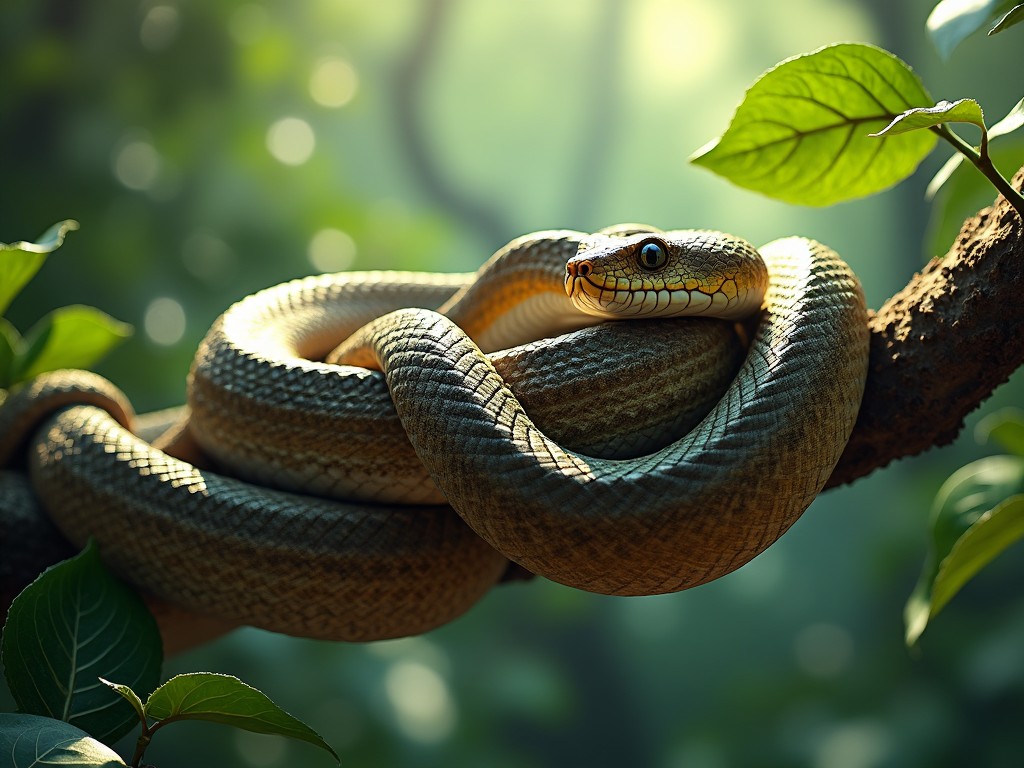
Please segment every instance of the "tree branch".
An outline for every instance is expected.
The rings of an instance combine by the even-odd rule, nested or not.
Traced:
[[[951,443],[962,429],[965,417],[1024,362],[1024,347],[1019,338],[1024,319],[1024,224],[1002,195],[994,204],[966,222],[946,258],[933,261],[870,317],[871,345],[867,386],[854,432],[826,488],[848,483],[898,459]],[[1018,190],[1024,186],[1024,168],[1020,169],[1011,183]]]

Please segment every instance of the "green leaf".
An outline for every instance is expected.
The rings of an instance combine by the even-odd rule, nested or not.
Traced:
[[[0,755],[3,765],[9,768],[34,768],[51,765],[64,765],[97,768],[106,768],[125,765],[118,755],[104,744],[92,738],[85,732],[65,722],[35,715],[0,713]]]
[[[112,348],[132,334],[131,326],[116,320],[95,308],[78,305],[73,305],[56,309],[43,318],[26,334],[24,353],[17,358],[14,374],[16,381],[26,380],[45,372],[63,368],[89,368]]]
[[[1024,98],[1011,109],[1007,115],[988,130],[988,141],[1012,132],[1024,125]],[[931,200],[939,190],[949,179],[966,158],[959,152],[955,152],[936,174],[929,183],[925,195],[926,199]],[[984,186],[987,190],[991,187],[986,179]]]
[[[935,6],[925,25],[941,57],[947,59],[959,43],[978,30],[986,26],[1015,5],[1014,0],[943,0]]]
[[[41,267],[47,255],[61,245],[66,234],[78,228],[78,223],[72,220],[66,220],[53,226],[34,243],[22,241],[8,244],[0,242],[0,316],[4,313],[12,300]]]
[[[955,102],[943,100],[931,107],[921,107],[908,110],[894,118],[890,124],[880,131],[871,135],[876,137],[899,134],[914,130],[925,129],[949,122],[973,123],[984,131],[985,127],[983,112],[978,102],[972,99],[961,99]]]
[[[980,420],[975,429],[975,438],[980,444],[994,441],[1008,451],[1018,456],[1024,456],[1024,410],[1013,407],[1006,407],[992,413]]]
[[[125,699],[134,709],[139,719],[140,723],[145,724],[147,723],[144,704],[135,692],[129,686],[112,682],[100,677],[100,682],[109,687]]]
[[[944,186],[964,160],[965,156],[956,150],[933,177],[926,188],[925,195],[926,200],[932,200],[943,186]]]
[[[912,70],[894,55],[874,46],[859,44],[837,44],[787,60],[766,72],[748,90],[724,135],[700,150],[690,159],[738,185],[787,202],[822,206],[879,192],[909,176],[938,140],[931,132],[915,132],[878,139],[869,136],[909,109],[935,103]]]
[[[48,569],[16,597],[9,610],[0,649],[9,688],[20,709],[25,713],[44,715],[69,722],[102,741],[112,741],[128,732],[138,721],[130,704],[99,681],[99,676],[121,680],[147,695],[159,681],[162,646],[156,623],[141,599],[129,588],[114,578],[101,563],[96,545],[90,542],[81,554]]]
[[[13,378],[16,357],[21,351],[23,343],[20,335],[11,323],[0,317],[0,388],[8,388],[14,383]]]
[[[953,474],[940,488],[933,507],[931,548],[920,578],[905,608],[906,641],[909,646],[915,643],[929,622],[969,576],[956,583],[966,571],[963,562],[979,563],[975,552],[992,552],[986,532],[974,545],[968,538],[966,555],[960,554],[950,563],[946,563],[973,527],[979,524],[986,527],[996,508],[1010,500],[1024,501],[1024,458],[1015,456],[991,456],[969,464]],[[1015,502],[1006,518],[1001,515],[994,531],[1006,526],[1011,532],[1015,529],[1012,522],[1019,513]],[[996,541],[1006,541],[1006,535],[1000,534],[994,537]]]
[[[308,742],[328,751],[340,763],[338,755],[317,733],[273,703],[266,695],[231,676],[211,673],[192,673],[173,677],[153,692],[146,704],[146,715],[158,721],[192,719],[216,722],[259,733],[280,735]]]
[[[1017,495],[1004,500],[982,516],[964,533],[941,564],[933,585],[931,615],[937,614],[960,589],[971,578],[1011,545],[1024,538],[1024,495]]]
[[[1022,99],[1008,112],[1006,116],[989,129],[989,139],[1005,135],[1020,128],[1024,123],[1024,99]]]
[[[989,30],[988,35],[992,35],[1003,31],[1008,28],[1024,21],[1024,4],[1018,4],[1010,10]]]

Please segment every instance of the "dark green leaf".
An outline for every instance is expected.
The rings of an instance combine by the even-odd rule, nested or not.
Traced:
[[[153,692],[146,704],[146,714],[156,720],[196,719],[222,723],[258,733],[281,735],[308,742],[328,751],[338,760],[337,754],[317,733],[273,703],[266,695],[231,676],[211,673],[181,674],[169,680]]]
[[[22,348],[22,340],[20,335],[14,327],[4,318],[0,318],[0,388],[9,388],[13,382],[15,360]]]
[[[100,677],[100,682],[109,687],[125,699],[134,709],[141,724],[146,724],[145,706],[138,696],[129,686],[112,682]]]
[[[39,269],[48,254],[60,246],[66,234],[78,228],[77,221],[67,220],[54,225],[34,243],[22,241],[8,244],[0,242],[0,316],[4,313],[12,300]]]
[[[931,615],[936,615],[960,589],[965,583],[1006,549],[1024,537],[1024,495],[1017,495],[1004,500],[979,518],[961,537],[941,564],[933,585]]]
[[[949,122],[959,122],[972,123],[985,131],[984,115],[980,106],[974,99],[961,99],[955,102],[941,101],[931,107],[921,107],[908,110],[894,118],[890,124],[880,131],[871,135],[877,137],[902,133],[914,130],[925,129]]]
[[[939,560],[945,557],[963,534],[984,514],[1006,498],[1024,492],[1024,458],[998,455],[984,458],[966,465],[951,475],[940,489],[936,497],[932,520],[932,543]]]
[[[993,21],[1015,5],[1014,0],[942,0],[933,10],[927,19],[927,29],[938,51],[943,58],[948,58],[957,45],[967,37]]]
[[[62,765],[101,768],[124,767],[125,763],[106,745],[90,737],[86,732],[59,720],[33,715],[0,713],[0,763],[7,768],[37,768],[50,765]]]
[[[1018,4],[1010,10],[989,30],[988,34],[991,35],[1001,32],[1008,28],[1024,21],[1024,4]]]
[[[976,525],[987,527],[994,511],[1000,505],[1024,492],[1024,458],[1013,456],[992,456],[972,463],[955,472],[941,487],[934,504],[932,516],[932,543],[921,577],[905,608],[906,638],[908,645],[914,644],[927,625],[964,581],[956,582],[967,570],[963,563],[978,563],[977,551],[992,552],[987,533],[982,533],[978,544],[967,543],[966,557],[959,555],[949,565],[947,561],[966,535]],[[1008,517],[1004,518],[1001,513],[994,529],[996,542],[1006,541],[1006,534],[997,533],[1004,527],[1012,533],[1014,529],[1013,519],[1021,512],[1012,504]]]
[[[90,543],[81,554],[48,569],[16,597],[10,607],[2,638],[2,657],[9,688],[20,709],[26,713],[44,715],[67,721],[103,741],[112,741],[128,732],[138,721],[130,704],[100,682],[99,677],[115,678],[146,694],[154,689],[159,679],[162,653],[161,639],[153,617],[138,596],[103,568],[96,546]]]
[[[17,381],[29,379],[44,372],[64,368],[89,368],[112,348],[131,335],[132,327],[116,320],[95,308],[78,305],[72,305],[55,310],[40,320],[25,336],[25,352],[17,360],[14,374]]]
[[[994,441],[1008,451],[1018,456],[1024,456],[1024,410],[1013,407],[1005,407],[981,419],[975,429],[975,437],[978,442],[983,443]]]
[[[934,146],[937,138],[930,132],[915,132],[878,139],[868,135],[880,130],[909,109],[935,103],[912,70],[894,55],[873,46],[858,44],[837,44],[785,61],[762,75],[747,92],[724,135],[696,153],[690,160],[723,176],[738,185],[790,203],[822,206],[878,192],[906,178]]]

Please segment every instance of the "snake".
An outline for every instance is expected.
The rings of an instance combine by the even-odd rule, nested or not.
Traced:
[[[474,273],[354,272],[299,278],[241,299],[216,320],[198,349],[190,371],[187,409],[172,426],[140,426],[125,395],[103,377],[82,371],[51,371],[12,391],[0,406],[0,466],[27,472],[35,495],[64,536],[77,545],[94,538],[107,565],[146,593],[200,614],[304,637],[361,641],[423,633],[462,615],[500,579],[510,560],[555,582],[606,595],[653,595],[695,587],[735,570],[765,550],[793,524],[823,488],[853,429],[867,374],[868,334],[864,296],[856,275],[834,251],[806,237],[784,237],[759,248],[721,232],[622,225],[593,233],[557,229],[516,238]]]

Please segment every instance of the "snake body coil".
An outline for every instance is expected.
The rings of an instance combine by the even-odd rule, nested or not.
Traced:
[[[608,594],[650,594],[692,587],[735,569],[762,551],[789,527],[823,487],[853,427],[868,368],[866,310],[856,277],[834,253],[811,241],[791,237],[760,249],[770,278],[760,317],[745,354],[728,320],[611,322],[485,357],[466,329],[490,351],[528,341],[539,321],[556,329],[590,323],[571,308],[562,283],[584,311],[636,315],[700,310],[741,317],[749,278],[728,259],[746,260],[754,250],[736,238],[712,233],[664,233],[625,228],[611,236],[556,231],[514,241],[483,269],[491,280],[389,273],[325,276],[283,285],[242,301],[217,321],[197,355],[191,376],[189,436],[168,448],[183,455],[194,438],[204,469],[174,457],[131,434],[129,408],[104,380],[80,373],[45,376],[0,406],[0,464],[15,460],[43,411],[59,408],[30,439],[30,468],[37,494],[64,534],[77,543],[96,536],[106,561],[147,591],[202,612],[289,633],[337,639],[372,639],[425,631],[462,613],[496,581],[509,558],[555,581]],[[628,290],[623,258],[640,283]],[[766,272],[754,253],[753,279]],[[84,395],[92,405],[67,405]]]

